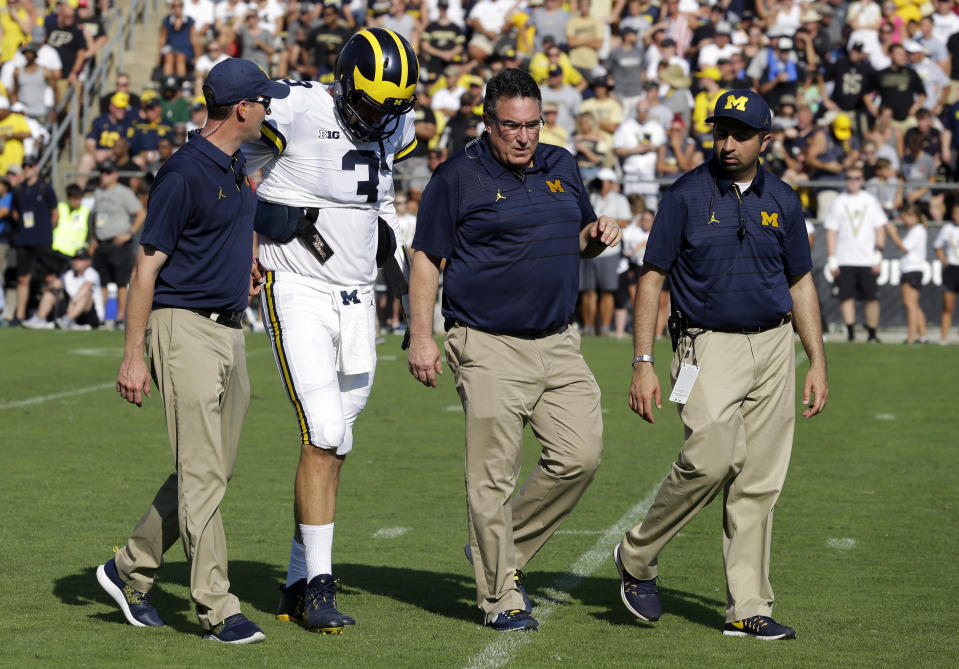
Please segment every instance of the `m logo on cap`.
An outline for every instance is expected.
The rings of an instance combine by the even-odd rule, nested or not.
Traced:
[[[735,95],[729,94],[726,99],[725,109],[731,109],[735,108],[739,111],[746,112],[746,105],[748,98],[745,96],[736,97]]]

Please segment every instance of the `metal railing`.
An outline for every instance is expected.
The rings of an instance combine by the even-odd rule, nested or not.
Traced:
[[[51,140],[38,157],[41,170],[49,166],[50,180],[60,193],[63,189],[62,176],[59,164],[62,152],[61,141],[69,134],[67,153],[68,162],[75,165],[83,148],[83,142],[86,132],[99,112],[100,97],[108,90],[111,71],[122,71],[125,51],[132,48],[134,27],[139,21],[147,22],[158,8],[160,0],[130,0],[124,5],[118,4],[118,11],[106,18],[105,33],[111,35],[98,54],[95,66],[79,88],[70,87],[56,109],[58,121],[51,130]]]

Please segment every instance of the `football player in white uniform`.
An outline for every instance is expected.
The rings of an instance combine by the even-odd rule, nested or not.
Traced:
[[[251,171],[262,165],[264,178],[257,190],[261,264],[264,270],[263,316],[280,376],[294,408],[302,447],[295,482],[295,534],[292,542],[288,575],[276,617],[301,620],[310,631],[338,633],[355,621],[337,610],[331,560],[336,498],[340,469],[353,444],[352,425],[365,406],[374,380],[376,321],[373,284],[377,271],[377,256],[393,258],[387,225],[397,226],[393,200],[392,166],[415,148],[413,104],[419,69],[416,55],[407,40],[388,29],[369,28],[352,35],[339,54],[332,88],[316,82],[284,81],[292,88],[288,98],[273,101],[260,144],[244,146]]]

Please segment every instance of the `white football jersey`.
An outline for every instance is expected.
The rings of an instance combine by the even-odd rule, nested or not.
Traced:
[[[853,266],[868,267],[875,264],[874,255],[876,240],[876,229],[883,227],[889,221],[877,198],[864,190],[856,194],[842,193],[835,198],[826,215],[824,222],[824,230],[837,232],[835,259],[840,266]]]
[[[376,277],[377,217],[381,216],[396,230],[396,215],[393,206],[392,164],[409,154],[416,145],[413,111],[402,117],[396,130],[381,142],[356,143],[352,140],[335,112],[333,97],[326,86],[317,82],[287,81],[291,89],[288,98],[271,100],[271,113],[264,123],[261,141],[243,145],[250,172],[263,167],[263,179],[256,192],[259,200],[291,206],[319,208],[315,227],[333,250],[333,256],[322,265],[296,238],[284,244],[260,236],[260,260],[265,269],[292,272],[344,286],[371,284]]]

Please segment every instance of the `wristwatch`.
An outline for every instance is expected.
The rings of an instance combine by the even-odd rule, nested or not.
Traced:
[[[632,360],[632,365],[635,369],[635,365],[640,362],[647,362],[654,365],[654,355],[644,354],[635,356]]]

